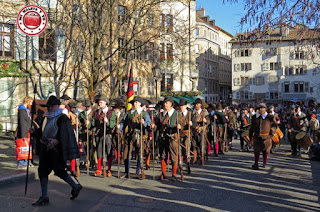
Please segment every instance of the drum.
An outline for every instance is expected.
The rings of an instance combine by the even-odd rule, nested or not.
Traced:
[[[301,146],[299,147],[307,148],[311,146],[313,142],[311,137],[304,131],[302,131],[298,133],[297,134],[295,137],[295,138],[297,141],[297,143]]]
[[[278,144],[283,136],[283,135],[282,131],[278,128],[277,128],[275,133],[272,138],[272,141],[276,144]]]

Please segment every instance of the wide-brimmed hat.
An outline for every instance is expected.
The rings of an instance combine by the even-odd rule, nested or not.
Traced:
[[[84,101],[83,104],[85,107],[89,107],[92,106],[91,101],[87,99],[87,100]]]
[[[146,102],[144,102],[145,100],[144,99],[138,96],[135,96],[134,99],[129,102],[129,103],[133,104],[135,101],[136,103],[136,101],[141,103],[141,105]]]
[[[115,108],[116,108],[120,109],[124,107],[124,104],[122,102],[118,101],[116,101],[112,107]]]
[[[203,104],[202,100],[199,98],[197,98],[194,103],[194,105],[199,104]]]
[[[184,99],[180,99],[179,104],[179,106],[183,106],[188,104],[186,100]]]
[[[96,100],[98,101],[96,102],[103,101],[105,101],[108,105],[109,103],[109,99],[104,95],[100,95]]]
[[[46,107],[54,105],[60,105],[61,103],[59,99],[55,96],[50,96],[48,99],[46,104],[45,105],[41,105],[42,107]]]
[[[174,104],[174,101],[172,97],[166,97],[163,102],[164,103],[169,101],[170,102],[173,104]]]
[[[257,108],[259,109],[260,108],[267,108],[266,104],[264,103],[260,103]]]
[[[68,95],[64,94],[64,95],[59,98],[65,100],[70,100],[71,99]]]

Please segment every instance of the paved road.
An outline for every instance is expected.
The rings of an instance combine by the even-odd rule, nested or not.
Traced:
[[[77,199],[73,201],[68,199],[71,189],[62,181],[54,176],[50,176],[49,188],[50,204],[44,207],[34,207],[30,204],[40,196],[40,186],[38,181],[32,181],[29,186],[28,195],[23,197],[24,187],[23,183],[19,183],[0,187],[0,206],[8,211],[115,211],[216,211],[320,211],[320,161],[308,161],[303,157],[290,157],[289,145],[283,145],[271,156],[267,167],[256,171],[251,169],[253,153],[241,152],[234,150],[218,157],[211,157],[205,166],[193,166],[191,175],[185,174],[185,182],[157,181],[152,181],[152,171],[146,171],[148,179],[143,181],[134,179],[100,178],[86,176],[84,173],[79,179],[84,186],[84,188]],[[158,165],[156,175],[161,173]],[[238,146],[238,140],[234,145],[236,150]]]

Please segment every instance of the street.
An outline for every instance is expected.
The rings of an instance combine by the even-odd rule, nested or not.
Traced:
[[[191,168],[192,174],[184,173],[185,182],[157,181],[152,181],[152,169],[145,172],[148,178],[142,181],[135,179],[100,178],[85,175],[85,169],[79,179],[84,188],[77,199],[73,201],[69,200],[71,187],[52,174],[49,178],[49,191],[50,203],[42,207],[34,207],[30,204],[37,200],[41,194],[39,180],[31,180],[28,189],[28,194],[24,197],[24,181],[9,185],[0,185],[0,206],[7,211],[114,211],[320,211],[320,162],[307,160],[307,155],[303,153],[302,157],[291,157],[289,152],[290,146],[285,142],[280,148],[276,148],[275,153],[270,155],[267,167],[259,170],[252,170],[253,158],[253,152],[238,152],[239,141],[235,140],[233,146],[233,150],[217,157],[210,156],[205,166],[195,165]],[[156,176],[160,176],[160,166],[159,163],[156,167]],[[117,166],[113,165],[113,176],[117,175]],[[130,164],[135,166],[135,161]],[[166,175],[171,176],[171,171]],[[121,167],[122,172],[125,167]],[[135,169],[131,169],[132,174]]]

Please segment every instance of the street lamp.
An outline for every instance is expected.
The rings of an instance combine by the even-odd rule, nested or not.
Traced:
[[[156,83],[155,86],[156,84],[156,103],[158,103],[158,79],[159,81],[161,77],[160,74],[161,76],[160,70],[160,68],[157,63],[152,69],[154,79]]]

